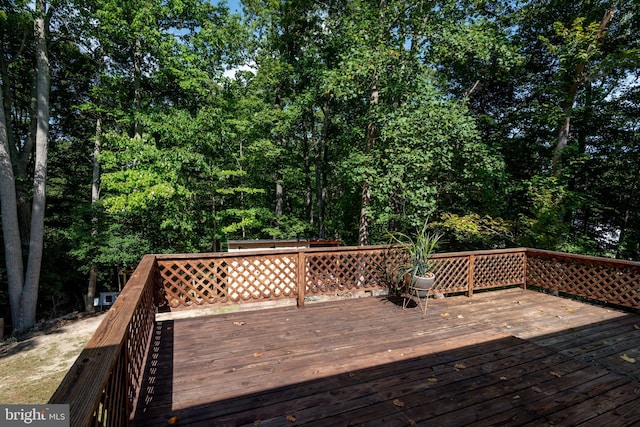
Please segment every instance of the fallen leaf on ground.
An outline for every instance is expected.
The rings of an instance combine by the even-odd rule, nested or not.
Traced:
[[[554,371],[550,371],[549,374],[553,376],[559,378],[563,376],[559,373]]]
[[[467,368],[466,367],[464,364],[460,363],[456,363],[454,366],[454,369],[457,371],[463,369]]]
[[[296,421],[296,417],[292,415],[287,415],[286,420],[291,423],[297,422]]]
[[[258,352],[254,352],[253,355],[253,357],[261,357],[262,355],[262,353]]]
[[[246,322],[242,321],[236,321],[232,323],[237,326],[241,326],[246,324]]]
[[[458,319],[462,319],[465,317],[462,315],[458,315],[457,317]]]
[[[448,317],[449,315],[449,313],[443,313],[442,312],[441,317]]]
[[[426,380],[431,383],[435,383],[438,382],[437,378],[433,377],[431,377]]]
[[[568,307],[567,310],[569,312],[574,312],[574,308]]]
[[[167,420],[167,424],[173,425],[177,422],[179,417],[177,416],[172,416]]]
[[[405,405],[406,404],[398,399],[394,399],[392,402],[394,406],[399,407],[404,407]]]
[[[500,380],[505,381],[508,379],[506,376],[502,376],[501,375]]]
[[[631,357],[626,354],[624,354],[620,356],[621,359],[629,363],[635,363],[636,361],[636,359]]]

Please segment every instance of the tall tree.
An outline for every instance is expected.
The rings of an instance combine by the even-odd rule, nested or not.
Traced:
[[[14,114],[14,107],[4,94],[9,93],[6,87],[9,83],[8,68],[3,66],[2,87],[0,98],[4,110],[0,116],[0,168],[0,202],[2,206],[3,230],[13,328],[15,332],[21,332],[35,325],[43,247],[49,126],[49,102],[50,80],[49,59],[47,46],[49,19],[46,0],[36,0],[33,22],[33,50],[35,57],[35,70],[33,91],[36,99],[30,116],[32,121],[27,139],[33,138],[35,151],[33,158],[34,167],[32,204],[29,217],[29,235],[25,271],[19,243],[21,241],[16,192],[16,179],[23,179],[27,177],[14,174],[14,164],[19,172],[26,171],[25,164],[31,157],[31,143],[16,139],[10,142],[7,112]],[[2,62],[8,61],[3,39]],[[14,55],[22,52],[7,52]]]
[[[553,52],[557,52],[562,72],[569,75],[564,79],[568,85],[564,98],[560,103],[562,111],[561,123],[559,128],[557,141],[552,159],[552,175],[558,179],[561,174],[561,160],[562,154],[568,143],[571,130],[571,118],[578,91],[590,79],[587,67],[593,57],[600,53],[600,46],[603,42],[603,36],[616,8],[612,7],[605,11],[602,19],[599,24],[594,22],[585,26],[583,17],[577,18],[570,29],[557,22],[555,26],[558,35],[565,40],[565,46],[551,46]]]
[[[602,164],[608,143],[621,148],[628,143],[618,145],[628,134],[628,124],[612,129],[627,120],[611,120],[610,105],[617,105],[618,112],[627,117],[626,108],[621,108],[628,84],[637,74],[637,38],[632,36],[638,24],[638,5],[632,2],[592,1],[571,4],[550,1],[524,4],[515,14],[516,39],[521,46],[524,63],[509,76],[510,96],[504,98],[503,114],[499,120],[504,125],[507,168],[520,186],[512,194],[513,212],[520,211],[518,221],[523,244],[532,246],[602,254],[604,236],[617,228],[601,215],[612,208],[611,201],[602,199],[597,188],[598,175],[591,173]]]

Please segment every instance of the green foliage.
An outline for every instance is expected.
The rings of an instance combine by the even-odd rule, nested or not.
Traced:
[[[569,195],[566,187],[553,178],[537,176],[530,181],[528,192],[532,199],[532,209],[531,216],[522,215],[519,222],[523,228],[523,237],[525,245],[544,249],[556,249],[566,234],[569,226],[563,219],[566,212],[566,206],[565,202]]]
[[[471,250],[495,248],[500,248],[513,245],[516,239],[514,230],[516,226],[511,221],[507,221],[501,218],[495,218],[487,216],[482,217],[476,213],[464,215],[459,215],[451,213],[444,213],[440,222],[434,222],[433,226],[442,230],[447,237],[446,245],[448,250]]]
[[[417,276],[424,277],[432,271],[432,263],[431,258],[434,252],[443,236],[440,232],[430,230],[429,224],[427,219],[422,225],[412,236],[400,232],[390,233],[390,241],[404,249],[408,255],[408,266],[404,273],[409,274],[413,277]]]
[[[591,22],[584,26],[586,17],[582,16],[576,18],[569,29],[561,22],[554,22],[553,27],[555,31],[555,35],[559,38],[560,43],[556,44],[541,34],[540,38],[548,48],[551,53],[557,56],[561,71],[567,73],[574,73],[576,66],[581,63],[586,63],[590,61],[594,55],[600,54],[599,49],[602,40],[598,38],[599,28],[599,22]]]
[[[371,243],[384,242],[388,229],[406,234],[433,218],[432,226],[448,237],[439,243],[449,250],[528,246],[638,259],[640,226],[639,141],[640,93],[635,81],[640,64],[639,7],[635,2],[620,2],[606,31],[598,36],[598,24],[611,2],[501,2],[497,1],[369,2],[244,1],[245,17],[230,14],[227,7],[200,0],[181,2],[99,0],[64,4],[53,10],[52,42],[51,143],[43,297],[48,311],[78,304],[91,266],[98,265],[101,288],[113,286],[113,272],[134,265],[145,252],[183,252],[220,250],[225,239],[327,237],[357,244],[364,183],[370,192]],[[0,4],[0,38],[5,96],[11,96],[12,140],[16,150],[28,149],[33,59],[32,13],[26,0]],[[549,178],[558,126],[569,115],[572,122],[559,176]],[[91,206],[89,187],[95,142],[101,142],[101,199]]]

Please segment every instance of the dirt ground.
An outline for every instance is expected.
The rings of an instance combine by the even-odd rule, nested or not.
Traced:
[[[5,338],[0,344],[0,376],[2,383],[0,390],[0,404],[42,404],[47,403],[50,397],[56,389],[73,363],[100,323],[104,313],[100,313],[89,316],[84,316],[73,314],[40,326],[40,330],[32,332],[25,338],[18,341],[12,338]]]

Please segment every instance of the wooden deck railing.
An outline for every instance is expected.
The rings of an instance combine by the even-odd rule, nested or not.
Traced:
[[[386,287],[398,279],[397,268],[406,256],[398,249],[379,246],[264,251],[246,251],[231,253],[164,255],[145,256],[113,306],[51,399],[49,403],[71,403],[71,426],[123,426],[127,424],[138,394],[144,361],[151,343],[155,311],[160,304],[179,309],[235,303],[295,298],[301,308],[308,297],[323,295],[348,296]],[[529,249],[512,249],[438,254],[433,257],[437,276],[435,288],[442,293],[467,293],[470,297],[474,291],[514,285],[538,287],[640,310],[640,264],[636,263]]]
[[[305,297],[323,294],[347,293],[357,291],[364,291],[384,287],[392,278],[391,266],[399,263],[402,255],[398,250],[382,246],[355,247],[300,249],[201,254],[196,257],[192,255],[158,255],[157,260],[166,301],[172,309],[214,304],[235,303],[296,298],[299,306],[303,306]]]
[[[539,287],[562,293],[581,297],[591,300],[611,304],[636,310],[640,310],[640,263],[634,262],[531,249],[527,249],[527,285]]]
[[[305,297],[327,294],[347,295],[354,292],[386,287],[399,279],[397,266],[403,264],[403,254],[399,249],[381,246],[321,249],[262,251],[249,251],[238,253],[220,253],[195,255],[158,255],[157,260],[167,304],[173,309],[214,304],[259,301],[287,298],[296,298],[300,306],[304,305]],[[525,285],[526,258],[524,249],[500,250],[438,254],[434,256],[434,268],[437,274],[436,288],[442,293],[465,292],[470,294],[475,290],[519,284]]]
[[[158,302],[158,290],[157,265],[154,257],[148,254],[142,260],[117,299],[51,398],[49,403],[70,403],[70,426],[110,426],[119,427],[127,425],[131,414],[141,381]]]

